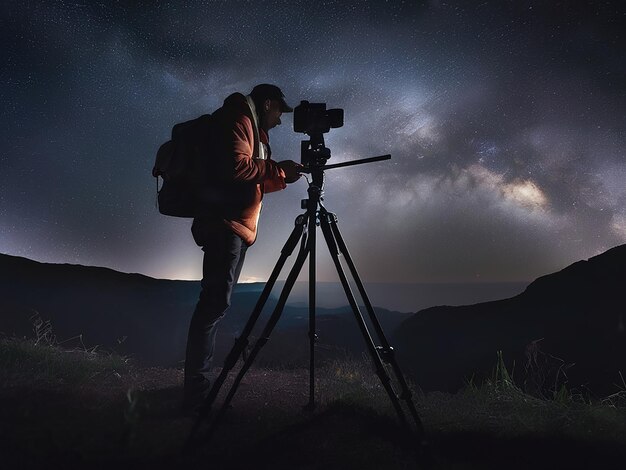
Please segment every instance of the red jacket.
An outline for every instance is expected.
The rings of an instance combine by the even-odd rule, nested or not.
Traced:
[[[214,204],[208,215],[195,218],[192,227],[192,233],[197,244],[203,247],[209,234],[226,226],[243,239],[247,245],[252,245],[257,237],[257,225],[264,193],[280,190],[286,187],[284,171],[270,158],[268,133],[259,128],[259,140],[267,146],[267,159],[258,159],[258,147],[254,134],[251,110],[244,95],[236,93],[226,98],[222,107],[213,114],[212,134],[209,140],[211,160],[209,167],[209,179],[211,188],[219,188],[219,204]]]

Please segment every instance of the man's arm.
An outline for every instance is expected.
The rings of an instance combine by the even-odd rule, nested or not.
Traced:
[[[284,171],[285,176],[284,178],[286,183],[290,184],[295,182],[302,176],[301,173],[304,167],[299,163],[292,160],[279,161],[278,164],[279,168]]]
[[[234,124],[230,132],[228,143],[228,150],[234,161],[232,178],[236,181],[255,183],[262,183],[270,179],[285,178],[285,172],[279,167],[277,163],[269,159],[263,160],[253,158],[254,150],[254,140],[251,120],[246,116],[241,116]]]

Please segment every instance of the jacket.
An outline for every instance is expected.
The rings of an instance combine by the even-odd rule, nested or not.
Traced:
[[[234,232],[248,245],[252,245],[256,239],[258,222],[264,193],[280,190],[286,187],[284,171],[271,158],[268,133],[258,127],[258,138],[264,146],[259,146],[255,135],[253,111],[243,94],[235,93],[226,98],[223,105],[212,115],[213,121],[211,134],[207,139],[206,144],[209,148],[207,154],[211,156],[206,169],[209,189],[218,193],[217,202],[207,203],[206,215],[193,219],[192,232],[195,242],[204,247],[211,233],[226,227]],[[265,147],[265,159],[259,158],[260,147]]]

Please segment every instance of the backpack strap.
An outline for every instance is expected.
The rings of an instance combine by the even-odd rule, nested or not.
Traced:
[[[256,109],[254,102],[251,96],[247,94],[246,99],[247,103],[251,111],[253,128],[253,132],[255,141],[255,146],[256,154],[255,158],[265,160],[267,159],[267,152],[264,144],[260,140],[258,120]]]

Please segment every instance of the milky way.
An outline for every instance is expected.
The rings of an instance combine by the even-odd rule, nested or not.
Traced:
[[[325,206],[339,216],[340,226],[364,279],[374,281],[527,281],[626,241],[626,108],[625,13],[620,1],[572,7],[556,2],[376,2],[159,2],[21,2],[7,2],[1,7],[2,27],[0,197],[0,251],[44,261],[88,264],[168,278],[199,278],[202,254],[189,235],[190,220],[161,217],[155,207],[155,182],[150,173],[157,148],[167,138],[173,124],[214,110],[233,91],[248,92],[258,82],[278,83],[293,106],[303,99],[345,109],[345,125],[325,135],[334,162],[391,153],[391,161],[327,171]],[[242,277],[249,280],[267,278],[307,193],[303,179],[286,190],[266,197],[257,244],[250,250]],[[293,132],[289,114],[270,135],[275,159],[298,159],[301,135]],[[320,255],[319,278],[334,280],[328,258]]]

